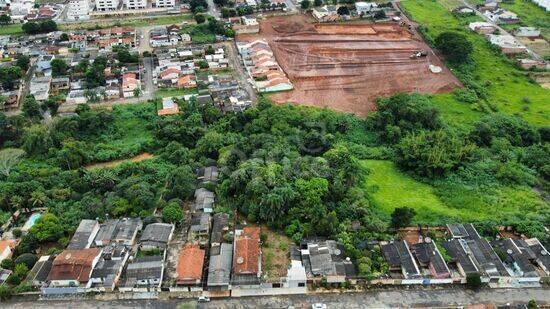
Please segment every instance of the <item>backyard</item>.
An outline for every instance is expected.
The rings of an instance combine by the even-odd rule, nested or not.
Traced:
[[[488,94],[487,102],[481,103],[505,113],[522,117],[533,124],[542,125],[547,124],[549,120],[548,113],[550,109],[547,103],[550,95],[550,90],[541,87],[530,79],[526,73],[516,68],[510,61],[492,48],[483,36],[471,32],[467,27],[469,19],[462,20],[452,15],[450,11],[436,1],[406,0],[401,2],[401,7],[417,22],[427,27],[426,35],[433,39],[439,34],[445,31],[454,31],[463,33],[474,46],[473,59],[475,63],[472,74],[475,79],[486,87]],[[459,102],[452,94],[433,95],[433,100],[439,107],[445,118],[456,124],[468,124],[482,114],[476,110],[483,110],[479,103],[468,104]]]
[[[262,242],[262,271],[271,279],[277,279],[286,276],[288,266],[290,262],[289,257],[289,251],[290,247],[293,243],[292,240],[284,235],[272,230],[265,225],[261,226],[263,238],[266,240]]]

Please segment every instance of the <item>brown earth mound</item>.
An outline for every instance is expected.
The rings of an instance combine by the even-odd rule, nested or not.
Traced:
[[[374,101],[377,97],[402,92],[418,92],[433,93],[448,92],[461,85],[458,81],[419,37],[397,24],[348,23],[344,24],[313,24],[303,14],[265,19],[261,24],[261,31],[259,35],[240,35],[237,40],[251,40],[260,37],[267,40],[278,62],[294,85],[294,90],[272,94],[272,99],[278,103],[292,102],[300,104],[331,108],[337,110],[363,115],[375,109]],[[428,66],[432,64],[442,67],[443,71],[437,74],[431,73]],[[410,56],[419,51],[427,51],[427,57],[415,58]]]

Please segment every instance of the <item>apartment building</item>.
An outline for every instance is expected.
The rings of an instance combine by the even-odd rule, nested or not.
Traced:
[[[147,8],[147,0],[124,0],[124,5],[126,9],[136,10],[137,9],[143,9]]]
[[[68,4],[67,19],[67,20],[71,21],[86,20],[90,18],[89,14],[90,14],[91,9],[89,0],[70,0]]]
[[[175,0],[154,0],[153,4],[154,2],[155,7],[160,8],[167,8],[174,7],[175,5]]]
[[[95,0],[96,7],[97,11],[113,11],[118,9],[119,7],[119,0]]]

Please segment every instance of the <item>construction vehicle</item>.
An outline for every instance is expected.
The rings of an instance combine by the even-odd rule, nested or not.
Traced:
[[[425,57],[427,56],[427,52],[423,50],[415,52],[410,56],[410,59],[415,59]]]

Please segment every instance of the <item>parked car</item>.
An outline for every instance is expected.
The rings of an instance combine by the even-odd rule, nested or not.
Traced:
[[[198,302],[201,303],[206,302],[210,302],[210,298],[206,296],[201,296],[198,298]]]
[[[323,303],[314,303],[316,304],[312,304],[312,309],[327,309],[327,305]]]

